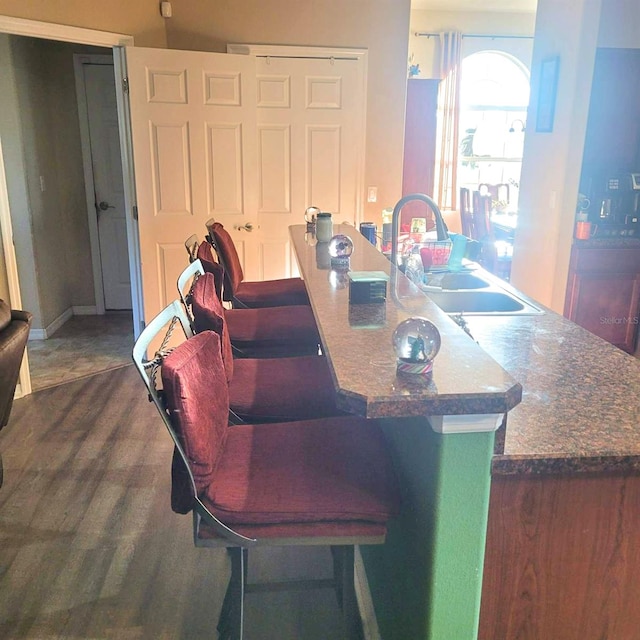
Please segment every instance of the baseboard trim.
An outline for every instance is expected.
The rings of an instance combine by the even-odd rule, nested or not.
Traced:
[[[356,544],[354,558],[354,570],[355,588],[358,605],[363,626],[363,631],[365,640],[382,640],[376,618],[374,606],[366,574],[366,571],[359,547]]]
[[[46,327],[43,329],[30,329],[29,340],[41,340],[46,339],[66,323],[73,315],[72,307],[68,307],[65,311]]]

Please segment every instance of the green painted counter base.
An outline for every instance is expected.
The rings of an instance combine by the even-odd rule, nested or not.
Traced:
[[[402,514],[390,524],[386,543],[378,547],[362,547],[362,553],[380,630],[383,640],[473,640],[477,639],[490,486],[490,468],[495,433],[451,434],[443,435],[433,432],[427,419],[407,418],[381,421],[397,467],[403,494]]]

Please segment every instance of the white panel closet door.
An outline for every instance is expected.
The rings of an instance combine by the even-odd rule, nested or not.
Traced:
[[[258,182],[257,187],[257,223],[260,234],[243,232],[247,275],[248,279],[269,279],[297,273],[290,246],[288,225],[302,223],[305,209],[312,205],[333,213],[335,220],[355,223],[359,216],[358,206],[359,171],[363,163],[364,102],[363,97],[362,64],[355,60],[272,57],[258,57],[256,77]]]
[[[129,83],[132,133],[140,238],[145,318],[148,322],[162,308],[177,297],[176,280],[189,261],[183,242],[193,233],[202,241],[206,233],[205,222],[212,217],[219,221],[236,237],[241,234],[233,229],[256,221],[256,130],[255,59],[249,56],[127,47],[126,54]],[[244,245],[240,241],[238,248],[242,255]]]

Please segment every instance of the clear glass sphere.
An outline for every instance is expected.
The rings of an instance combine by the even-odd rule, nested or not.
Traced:
[[[332,237],[329,242],[328,249],[330,256],[334,258],[348,259],[353,253],[353,242],[349,236],[341,234],[337,234]]]
[[[412,317],[398,324],[393,334],[393,346],[400,363],[427,365],[431,363],[438,353],[441,346],[441,337],[438,328],[429,320],[419,317]],[[427,371],[415,371],[424,374]]]

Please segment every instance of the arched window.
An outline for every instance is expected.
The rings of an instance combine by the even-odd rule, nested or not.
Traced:
[[[464,58],[461,65],[460,106],[460,145],[458,165],[458,186],[474,190],[482,183],[495,184],[506,183],[510,185],[510,207],[516,208],[526,125],[527,108],[529,101],[529,72],[520,62],[505,53],[493,51],[482,51]]]

